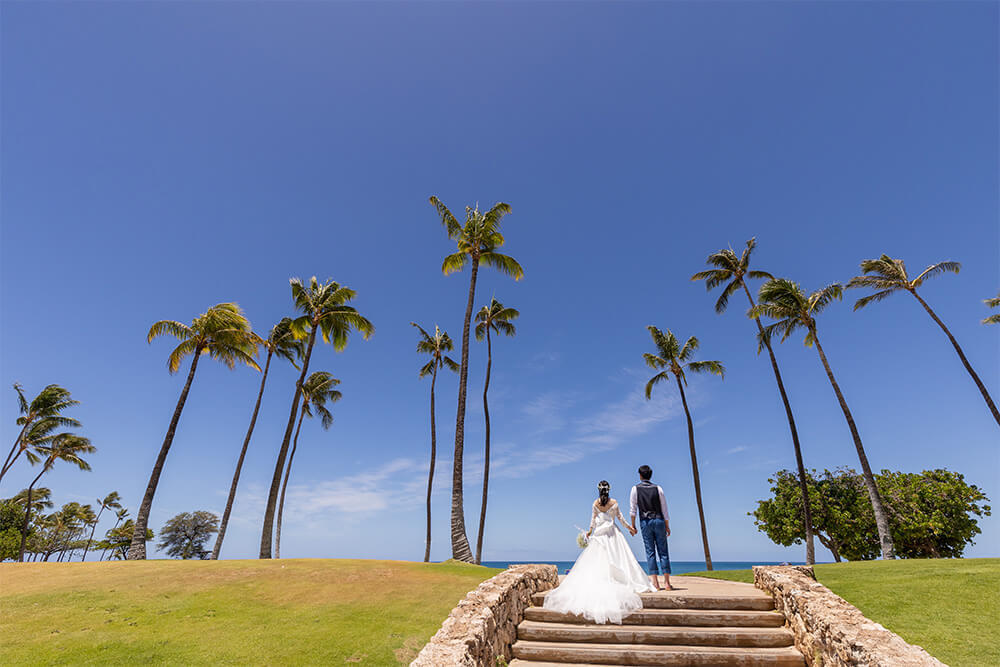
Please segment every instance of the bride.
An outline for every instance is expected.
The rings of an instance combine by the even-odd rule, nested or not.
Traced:
[[[621,624],[623,616],[642,608],[642,603],[638,593],[654,590],[637,561],[623,534],[615,523],[616,518],[633,534],[619,508],[617,501],[610,498],[610,483],[602,480],[598,485],[599,498],[593,502],[591,524],[588,532],[589,542],[562,583],[545,596],[543,608],[580,615],[594,622]]]

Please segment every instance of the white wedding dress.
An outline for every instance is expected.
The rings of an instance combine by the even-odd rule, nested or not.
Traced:
[[[580,615],[596,623],[621,623],[624,616],[641,608],[642,603],[638,593],[654,590],[645,573],[639,565],[623,534],[615,523],[616,517],[626,524],[616,501],[612,499],[607,509],[600,511],[596,500],[592,512],[590,540],[571,570],[558,587],[545,596],[543,608]]]

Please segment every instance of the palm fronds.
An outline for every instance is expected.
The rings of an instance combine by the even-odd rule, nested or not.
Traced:
[[[454,346],[453,342],[449,335],[437,326],[433,335],[429,333],[422,327],[414,322],[410,324],[419,331],[421,337],[416,348],[418,352],[431,355],[432,359],[421,367],[417,375],[421,378],[434,373],[435,369],[444,367],[457,372],[459,368],[458,364],[444,353],[452,350]]]

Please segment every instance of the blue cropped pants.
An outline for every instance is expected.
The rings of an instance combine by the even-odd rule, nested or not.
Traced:
[[[661,517],[652,519],[640,519],[640,527],[646,555],[649,575],[671,574],[665,522]]]

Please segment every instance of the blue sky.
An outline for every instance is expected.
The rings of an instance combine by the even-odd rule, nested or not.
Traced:
[[[703,359],[723,360],[727,378],[694,378],[689,387],[714,559],[801,559],[803,550],[772,545],[746,515],[767,492],[767,475],[794,464],[787,426],[766,359],[759,357],[742,301],[719,317],[702,285],[689,282],[709,252],[757,236],[756,266],[813,288],[856,275],[858,261],[887,252],[917,269],[948,258],[963,262],[963,271],[928,283],[922,293],[950,327],[994,396],[1000,398],[998,331],[979,324],[1000,282],[998,223],[998,9],[996,3],[441,3],[2,3],[2,182],[0,380],[37,392],[45,383],[62,383],[83,403],[73,412],[98,448],[91,474],[58,468],[44,479],[59,503],[118,492],[135,512],[183,380],[165,371],[169,341],[144,341],[155,319],[189,320],[216,302],[238,301],[260,332],[291,311],[288,278],[331,277],[358,290],[357,306],[377,327],[372,340],[354,339],[343,353],[317,349],[312,368],[331,371],[344,382],[332,430],[304,424],[283,535],[284,556],[420,558],[423,552],[429,383],[418,379],[413,320],[460,337],[468,274],[441,276],[441,259],[453,249],[426,198],[435,193],[457,213],[467,204],[510,202],[506,248],[526,269],[519,283],[486,271],[476,304],[494,296],[521,311],[517,338],[496,341],[491,396],[494,454],[485,559],[575,558],[574,525],[585,525],[598,479],[624,500],[638,464],[649,463],[666,490],[673,517],[672,558],[695,561],[701,553],[683,414],[670,386],[645,401],[647,324],[701,338]],[[998,498],[1000,473],[996,425],[947,341],[913,299],[900,295],[856,314],[846,300],[823,314],[820,333],[876,469],[953,468]],[[180,511],[221,510],[259,381],[256,373],[204,363],[200,367],[154,502],[151,528]],[[850,436],[815,352],[796,338],[777,349],[809,467],[858,466]],[[269,381],[223,556],[256,556],[262,507],[293,391],[294,371],[279,364]],[[448,500],[457,379],[441,376],[438,385],[439,458],[432,557],[448,557]],[[474,539],[480,489],[484,345],[472,345],[466,442],[468,534]],[[992,517],[969,556],[1000,555],[1000,521]],[[0,438],[12,442],[17,407],[11,389],[0,403]],[[7,496],[31,479],[24,464],[0,491]]]

